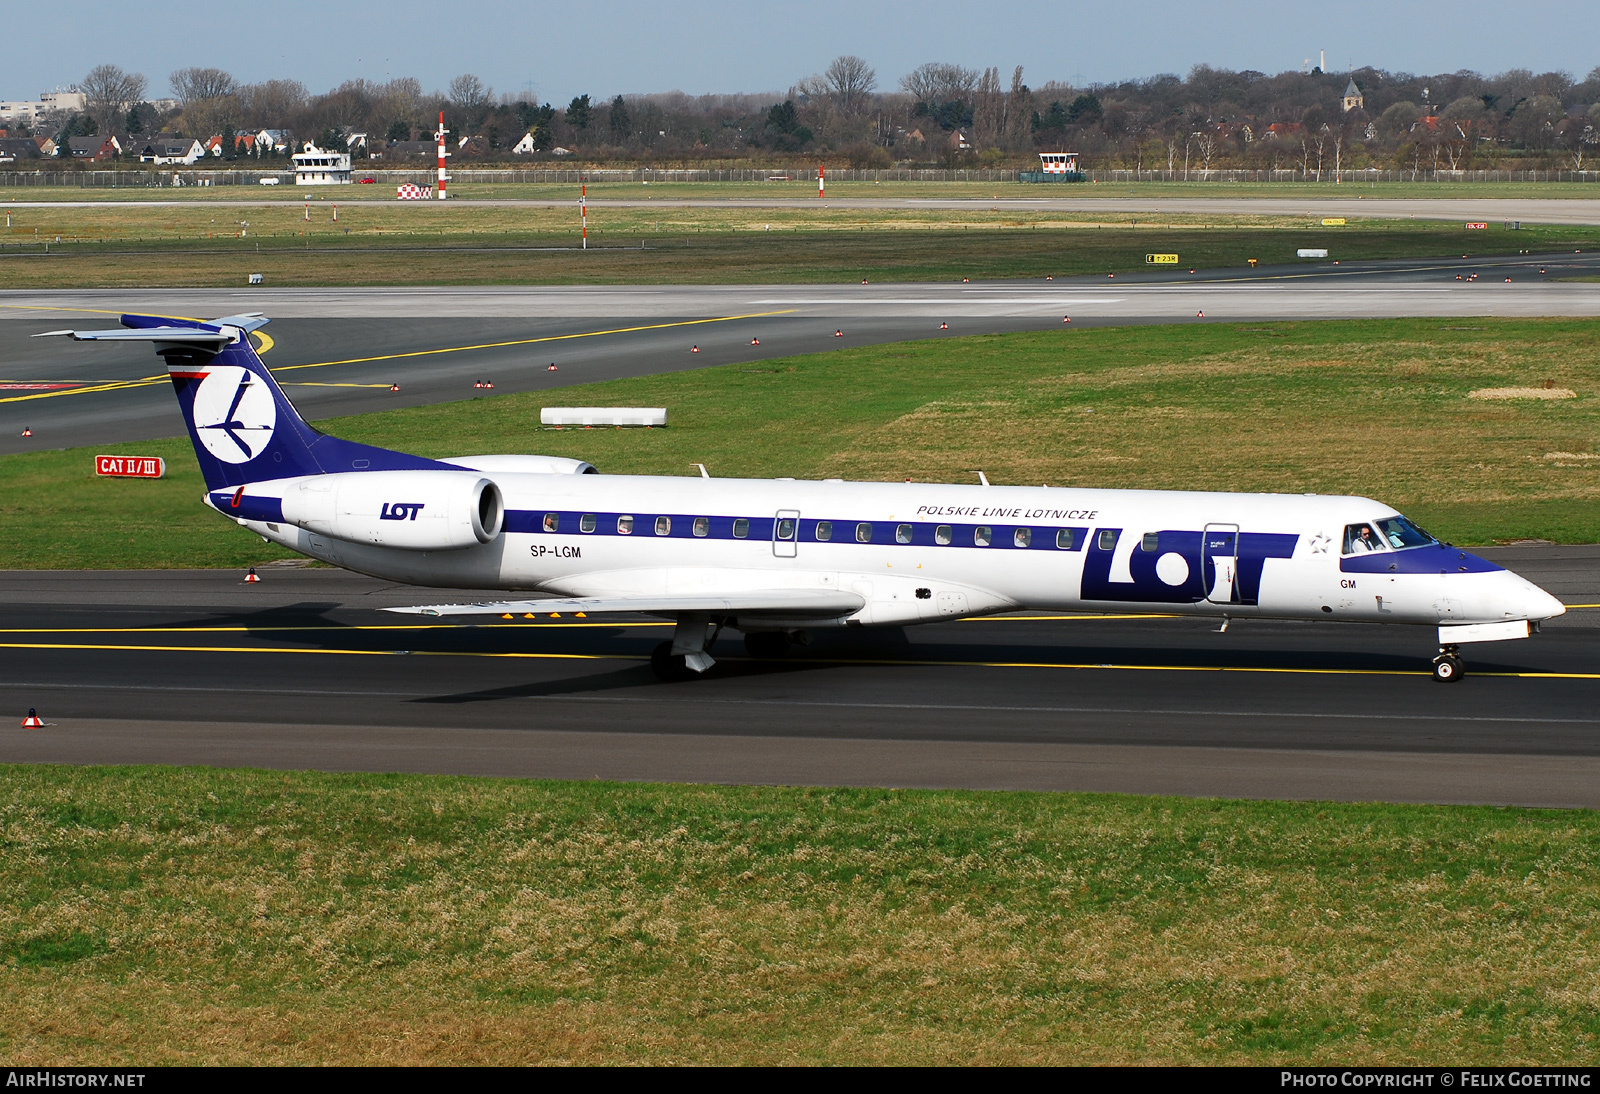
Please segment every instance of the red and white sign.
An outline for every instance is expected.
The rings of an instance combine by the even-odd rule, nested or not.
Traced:
[[[397,190],[397,200],[429,200],[433,196],[431,187],[420,186],[412,183],[407,183],[399,186]]]
[[[165,477],[165,460],[159,457],[98,455],[95,459],[96,474],[101,476],[155,479]]]
[[[1488,228],[1488,224],[1485,222],[1471,222],[1464,225],[1465,229],[1471,229],[1484,230]]]

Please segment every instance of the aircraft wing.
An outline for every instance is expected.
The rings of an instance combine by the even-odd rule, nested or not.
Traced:
[[[852,613],[865,606],[864,598],[852,592],[833,590],[782,590],[744,592],[721,596],[699,595],[649,595],[560,598],[466,604],[448,604],[385,608],[390,612],[436,616],[492,615],[534,613],[634,613],[669,616],[690,613],[780,613],[790,616],[813,616],[824,618]]]
[[[78,331],[74,330],[61,330],[39,333],[32,337],[68,336],[77,341],[89,341],[94,340],[152,342],[199,345],[219,348],[233,342],[233,336],[223,332],[190,327],[155,328]]]

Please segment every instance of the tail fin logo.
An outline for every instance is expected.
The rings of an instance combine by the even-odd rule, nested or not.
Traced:
[[[219,460],[232,464],[246,463],[262,453],[271,441],[276,424],[277,408],[270,387],[243,368],[235,366],[212,367],[196,391],[192,411],[197,435],[208,451]]]

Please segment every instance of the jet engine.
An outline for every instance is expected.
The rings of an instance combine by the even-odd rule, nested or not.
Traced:
[[[281,505],[285,521],[315,533],[353,542],[414,551],[458,550],[492,542],[503,528],[504,508],[500,490],[492,481],[470,471],[412,470],[330,474],[306,478],[286,488]]]

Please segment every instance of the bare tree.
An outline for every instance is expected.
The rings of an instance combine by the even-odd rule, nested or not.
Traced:
[[[1013,151],[1023,149],[1029,142],[1033,104],[1031,90],[1022,82],[1023,66],[1014,68],[1010,91],[1006,99],[1006,113],[1005,128],[1008,144]]]
[[[849,117],[859,113],[866,103],[867,98],[876,87],[876,73],[863,58],[852,55],[844,55],[835,59],[824,72],[824,77],[843,114]]]
[[[1004,98],[1000,88],[998,68],[990,67],[985,69],[975,93],[973,124],[973,140],[975,145],[981,148],[995,147],[999,142],[1003,122]]]
[[[303,84],[294,80],[268,80],[260,83],[241,86],[237,95],[243,116],[251,125],[262,128],[290,128],[293,115],[304,108],[309,98],[307,90]]]
[[[144,99],[147,83],[143,75],[125,72],[116,65],[104,64],[93,68],[78,85],[86,97],[86,111],[95,120],[99,132],[106,133],[114,129],[129,109]]]
[[[181,106],[187,111],[193,104],[232,96],[237,90],[237,84],[233,77],[223,69],[192,67],[174,71],[169,78],[173,91]]]
[[[931,62],[919,66],[900,80],[900,88],[918,101],[930,103],[938,101],[970,101],[979,80],[979,72],[955,64]]]
[[[1208,179],[1211,163],[1217,149],[1215,134],[1208,129],[1195,134],[1195,143],[1200,155],[1202,167],[1202,179]]]
[[[468,73],[457,76],[449,83],[448,94],[451,102],[460,109],[469,113],[479,110],[489,102],[492,92],[476,75]]]

